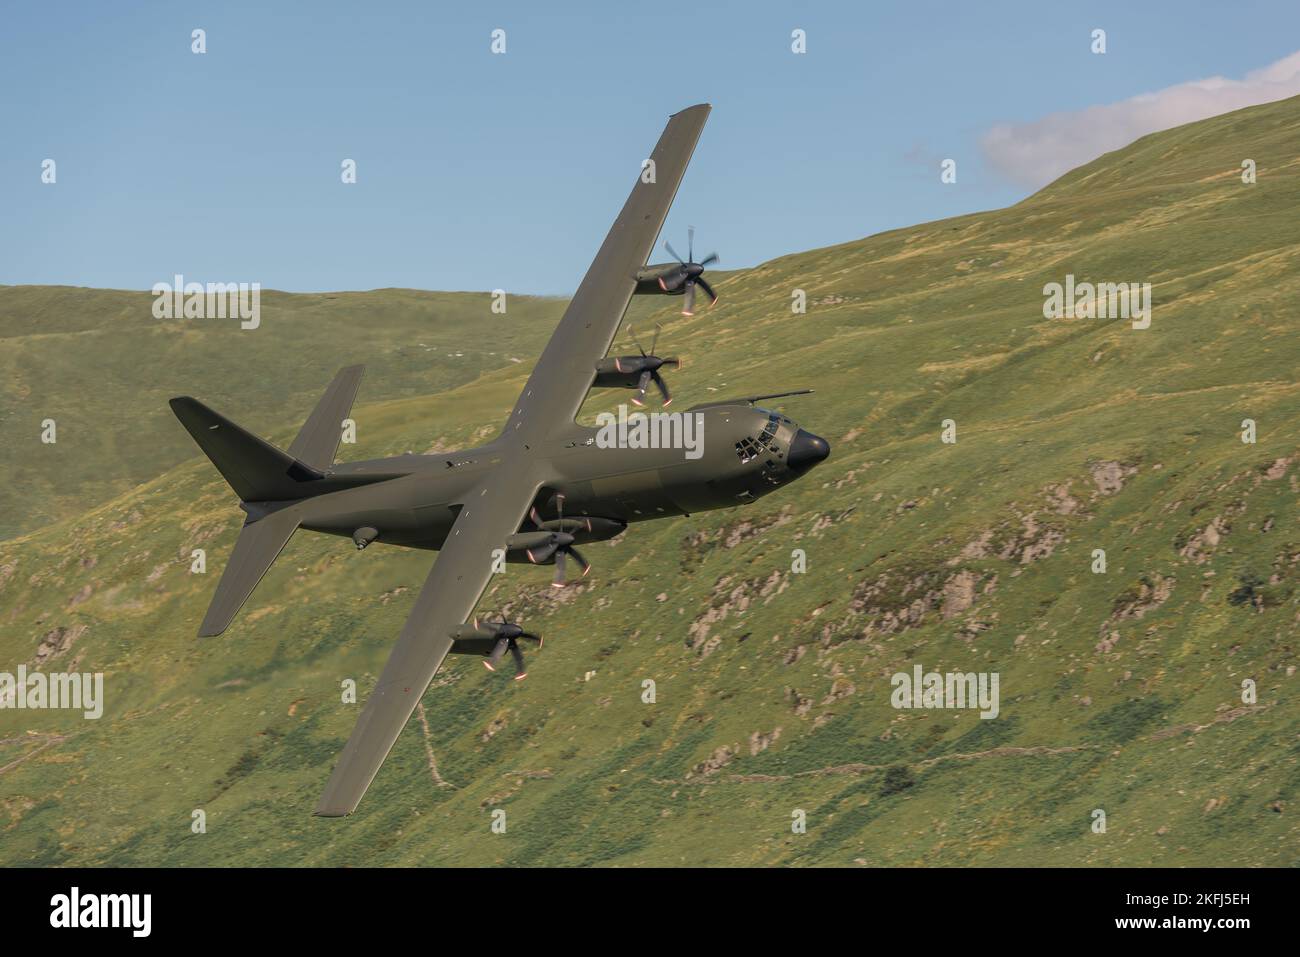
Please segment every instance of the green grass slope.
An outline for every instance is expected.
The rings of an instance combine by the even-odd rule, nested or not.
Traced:
[[[1298,864],[1296,644],[1300,621],[1300,384],[1300,272],[1300,100],[1285,100],[1154,135],[1087,165],[1013,208],[914,227],[789,257],[720,280],[721,304],[686,321],[658,301],[637,303],[638,321],[663,320],[665,349],[688,359],[673,379],[680,403],[807,385],[819,391],[783,407],[832,442],[832,457],[802,482],[747,508],[643,525],[588,552],[596,567],[585,583],[555,594],[547,571],[510,566],[480,607],[517,616],[547,635],[523,684],[488,674],[475,660],[454,660],[439,674],[354,818],[322,821],[309,814],[360,708],[340,701],[345,678],[368,693],[428,569],[430,556],[298,535],[225,636],[201,642],[193,636],[240,523],[235,501],[205,461],[192,459],[60,523],[0,544],[0,661],[106,674],[107,710],[98,722],[58,712],[0,712],[0,861],[9,864],[1026,865]],[[362,401],[357,457],[467,441],[501,421],[529,369],[525,361],[432,395]],[[1069,274],[1088,281],[1151,281],[1155,315],[1146,331],[1121,320],[1044,320],[1042,287]],[[997,672],[1001,714],[891,708],[891,675],[919,663],[927,670]],[[279,401],[273,435],[288,436],[304,411],[300,398]],[[338,344],[259,358],[273,369]],[[189,553],[208,549],[208,574],[189,574]],[[1240,182],[1241,159],[1258,162],[1258,184]],[[792,290],[807,291],[807,315],[790,314]],[[807,572],[791,572],[793,549],[806,552]],[[198,365],[176,340],[175,367]],[[1256,422],[1257,442],[1240,441],[1245,418]],[[1106,550],[1106,573],[1093,574],[1094,549]],[[956,422],[957,443],[940,441],[946,419]],[[619,399],[597,392],[585,414]],[[232,364],[228,390],[243,388],[242,369]],[[206,833],[192,833],[194,811],[206,813]]]

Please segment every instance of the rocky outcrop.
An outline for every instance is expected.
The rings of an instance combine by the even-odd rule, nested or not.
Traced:
[[[87,626],[82,623],[69,626],[62,625],[51,629],[43,635],[38,646],[35,658],[35,664],[39,666],[50,660],[55,659],[66,653],[83,633],[87,630]]]
[[[1107,496],[1117,493],[1122,489],[1127,479],[1137,471],[1135,466],[1123,464],[1115,461],[1107,461],[1093,464],[1090,469],[1091,476],[1099,494]]]

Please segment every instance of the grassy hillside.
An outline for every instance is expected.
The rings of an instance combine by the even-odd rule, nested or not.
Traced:
[[[487,674],[475,660],[454,660],[440,673],[354,818],[322,821],[309,815],[359,711],[339,700],[343,678],[369,692],[429,565],[430,557],[299,534],[225,636],[201,642],[193,636],[240,522],[232,496],[204,460],[192,459],[59,523],[0,544],[0,661],[106,673],[108,704],[98,723],[55,712],[0,712],[0,861],[11,864],[590,864],[1005,865],[1298,864],[1296,650],[1300,610],[1300,383],[1300,271],[1300,100],[1288,100],[1157,134],[1087,165],[1013,208],[918,226],[774,261],[720,280],[721,305],[688,321],[654,301],[636,307],[667,322],[663,341],[688,364],[671,379],[681,402],[815,385],[783,408],[832,442],[832,457],[802,482],[747,508],[649,524],[588,551],[596,567],[583,585],[554,594],[545,570],[510,567],[480,606],[524,619],[548,637],[523,684]],[[530,366],[494,367],[433,395],[363,396],[356,458],[466,441],[503,419]],[[1152,282],[1155,314],[1146,331],[1121,320],[1043,319],[1043,286],[1070,273],[1080,280]],[[999,673],[1001,715],[892,709],[890,675],[920,665],[931,670]],[[377,318],[374,333],[345,347],[323,335],[255,360],[280,371],[311,361],[303,396],[338,363],[333,350],[366,362],[402,337]],[[281,398],[282,382],[245,383],[253,357],[227,366],[229,395],[257,386],[276,399],[260,425],[283,439],[310,400]],[[175,334],[173,374],[191,380],[204,360]],[[67,378],[45,386],[74,408],[82,394]],[[193,547],[209,549],[208,574],[188,574]],[[1259,183],[1240,183],[1244,157],[1258,162]],[[807,290],[807,315],[790,314],[794,289]],[[806,550],[808,572],[791,573],[791,550]],[[507,811],[507,833],[489,831],[492,810]],[[169,390],[143,367],[135,386]],[[193,810],[206,811],[207,834],[191,833]],[[795,810],[807,812],[807,833],[790,832]],[[1257,442],[1240,441],[1245,418],[1256,421]],[[940,441],[945,419],[956,422],[957,443]],[[1107,572],[1093,574],[1094,549],[1106,550]],[[1257,701],[1242,702],[1242,680],[1257,683]],[[656,702],[642,703],[644,680],[656,682]],[[598,392],[586,413],[618,399]],[[22,465],[53,484],[48,465]],[[65,291],[7,290],[39,299]]]

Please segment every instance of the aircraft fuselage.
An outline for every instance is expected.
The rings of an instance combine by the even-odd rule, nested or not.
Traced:
[[[693,458],[682,448],[642,448],[604,447],[600,429],[572,424],[534,451],[552,474],[534,504],[543,520],[556,517],[555,495],[564,497],[564,515],[601,517],[620,524],[578,540],[609,538],[630,523],[746,504],[790,483],[826,456],[828,445],[783,415],[744,404],[687,409],[684,415],[699,415],[699,442]],[[409,455],[335,466],[330,475],[401,474],[389,480],[312,497],[288,506],[300,509],[303,529],[353,538],[359,529],[374,529],[374,541],[407,547],[440,549],[456,517],[462,496],[482,483],[486,470],[507,466],[508,455],[498,441],[474,449],[434,455]]]

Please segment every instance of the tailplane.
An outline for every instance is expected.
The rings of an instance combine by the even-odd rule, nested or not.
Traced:
[[[170,399],[173,412],[242,501],[247,517],[200,629],[200,636],[215,636],[225,630],[301,523],[301,508],[294,503],[313,496],[399,477],[392,474],[335,475],[330,472],[342,433],[342,424],[355,398],[363,367],[354,365],[340,371],[325,392],[287,452],[264,441],[191,396]]]
[[[354,401],[364,367],[353,366],[342,369],[329,385],[287,452],[256,436],[198,400],[188,396],[173,398],[169,404],[177,417],[243,502],[274,502],[293,501],[330,491],[391,477],[377,475],[347,479],[328,476],[342,435],[342,424]]]
[[[299,524],[300,518],[292,505],[274,512],[257,521],[249,521],[243,527],[198,633],[200,637],[217,636],[225,630],[283,549]]]
[[[169,404],[177,417],[242,501],[291,501],[312,495],[302,484],[322,479],[323,473],[299,461],[275,446],[259,438],[196,399],[185,396],[171,399]]]

